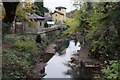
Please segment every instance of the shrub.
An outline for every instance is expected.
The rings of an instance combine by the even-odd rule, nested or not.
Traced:
[[[119,74],[120,74],[119,69],[120,64],[119,61],[115,60],[109,61],[109,63],[103,70],[102,68],[102,73],[105,75],[102,77],[98,76],[98,77],[95,76],[96,79],[103,80],[119,80],[120,79]]]
[[[36,47],[36,43],[34,37],[30,36],[22,36],[18,38],[14,37],[15,38],[18,40],[14,40],[13,43],[13,44],[10,49],[3,49],[3,70],[2,68],[3,74],[3,78],[24,78],[32,76],[33,70],[33,68],[37,61],[36,58],[38,55],[38,48]]]

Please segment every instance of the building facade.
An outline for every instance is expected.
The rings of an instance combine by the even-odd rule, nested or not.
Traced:
[[[37,25],[37,27],[36,25],[37,29],[33,28],[27,21],[25,24],[25,33],[33,34],[31,33],[35,34],[34,33],[36,34],[42,32],[44,29],[44,22],[45,18],[37,15],[35,14],[33,14],[29,16],[29,18],[34,19]]]
[[[56,7],[54,12],[52,16],[52,20],[56,22],[64,22],[66,18],[66,8],[61,6],[57,7]]]

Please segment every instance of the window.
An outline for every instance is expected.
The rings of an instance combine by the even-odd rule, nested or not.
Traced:
[[[58,11],[61,11],[61,8],[59,8]]]
[[[40,22],[40,26],[42,26],[42,22]]]

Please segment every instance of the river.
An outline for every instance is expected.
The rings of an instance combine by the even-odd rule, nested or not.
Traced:
[[[47,63],[47,67],[46,65],[45,70],[46,76],[45,74],[44,78],[71,78],[71,76],[69,75],[65,75],[65,72],[69,69],[71,69],[66,65],[64,64],[68,63],[69,60],[70,62],[70,58],[71,58],[73,54],[77,53],[77,50],[80,50],[80,46],[79,48],[80,43],[78,41],[76,45],[75,44],[74,40],[70,40],[72,41],[69,41],[69,45],[67,49],[66,47],[66,53],[62,55],[58,55],[60,54],[56,52],[56,53]]]

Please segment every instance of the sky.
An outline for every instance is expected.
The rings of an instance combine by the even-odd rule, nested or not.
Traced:
[[[67,12],[69,12],[75,9],[74,5],[73,7],[73,2],[72,1],[74,0],[43,0],[44,2],[44,7],[45,7],[52,10],[52,13],[55,9],[55,7],[62,6],[67,8],[66,11]]]

